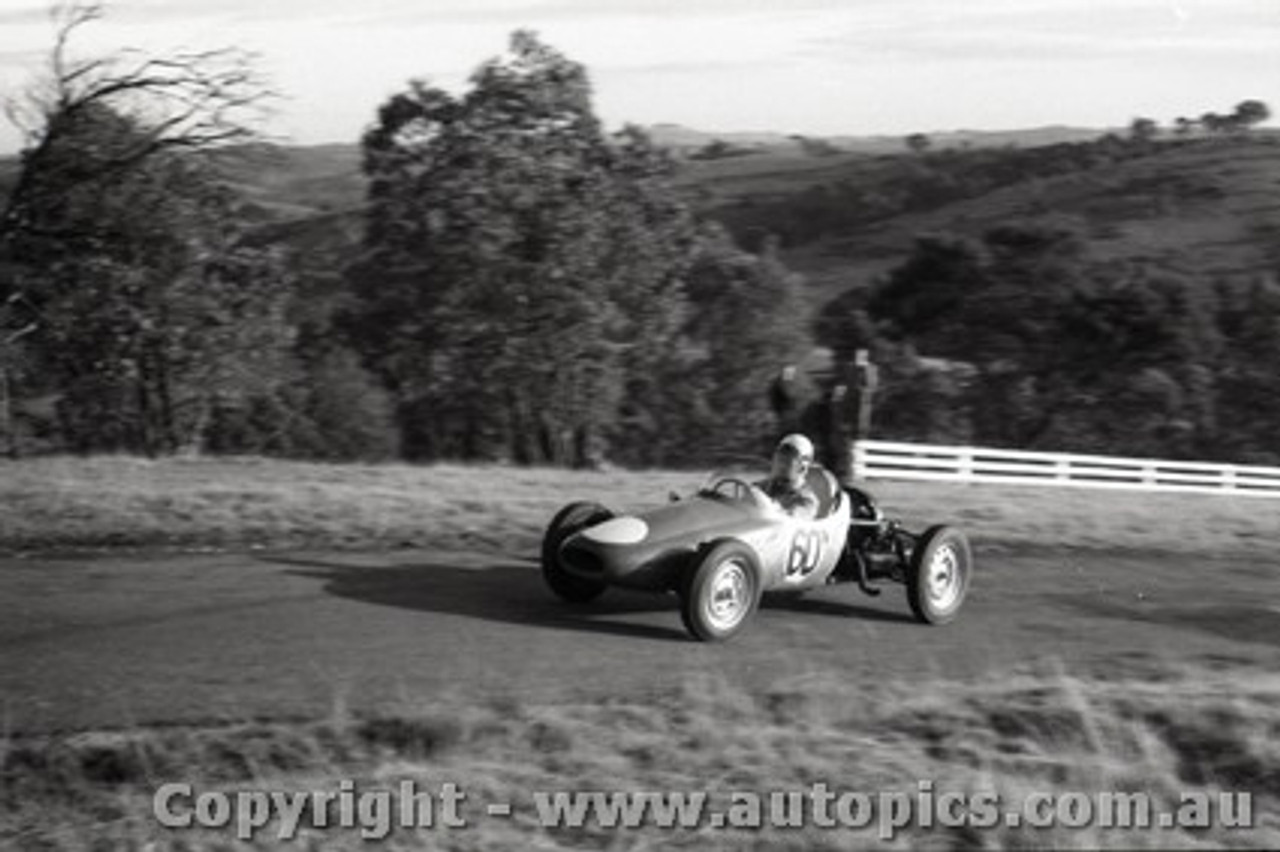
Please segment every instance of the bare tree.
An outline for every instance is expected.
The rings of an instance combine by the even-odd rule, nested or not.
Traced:
[[[199,150],[252,139],[258,135],[253,126],[264,113],[273,94],[254,68],[255,56],[233,48],[198,51],[177,51],[157,58],[127,47],[105,56],[77,58],[71,47],[76,33],[104,16],[104,4],[95,0],[61,0],[50,7],[55,34],[44,75],[23,94],[5,99],[5,113],[24,137],[22,167],[0,210],[0,253],[8,242],[33,225],[26,213],[44,191],[62,191],[89,182],[107,182],[163,151]],[[103,113],[128,121],[135,132],[121,136],[109,150],[96,150],[92,169],[85,169],[77,157],[66,157],[61,144]]]
[[[22,329],[0,329],[0,425],[12,451],[12,417],[6,417],[19,353],[17,333],[40,361],[39,381],[60,391],[64,402],[77,374],[93,378],[87,411],[107,396],[133,388],[141,414],[128,410],[116,418],[142,435],[133,444],[149,451],[174,443],[178,355],[205,364],[220,347],[208,341],[186,342],[175,316],[200,312],[192,305],[203,297],[203,315],[221,310],[241,295],[231,278],[252,291],[267,275],[265,262],[236,242],[229,204],[199,153],[259,137],[255,127],[274,95],[255,70],[253,55],[234,49],[171,52],[154,56],[126,47],[88,58],[74,49],[79,35],[105,15],[99,0],[59,0],[51,6],[53,35],[46,66],[32,85],[4,101],[5,112],[24,137],[18,174],[0,201],[0,301],[40,311]],[[255,323],[240,319],[226,333],[248,336]],[[120,345],[109,351],[99,344],[112,339]],[[220,350],[238,351],[228,342]]]

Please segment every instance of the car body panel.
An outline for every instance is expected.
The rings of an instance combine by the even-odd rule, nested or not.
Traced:
[[[567,537],[560,549],[561,564],[568,573],[613,585],[650,590],[676,589],[706,546],[725,539],[739,540],[755,553],[761,574],[761,587],[764,591],[799,590],[823,585],[840,562],[849,528],[849,502],[836,485],[825,504],[826,514],[814,519],[794,518],[779,508],[749,478],[723,473],[710,478],[710,484],[691,497],[641,513],[614,518]]]

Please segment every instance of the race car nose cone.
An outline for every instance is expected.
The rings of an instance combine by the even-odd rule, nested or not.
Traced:
[[[583,536],[597,542],[605,544],[635,544],[644,540],[648,534],[648,526],[642,519],[624,516],[607,521],[583,532]]]

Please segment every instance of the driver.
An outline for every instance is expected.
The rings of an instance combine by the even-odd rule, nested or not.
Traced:
[[[817,516],[818,500],[814,491],[807,485],[806,478],[814,458],[814,448],[812,442],[803,434],[791,433],[782,438],[773,453],[770,477],[761,487],[782,509],[792,516],[809,520]]]

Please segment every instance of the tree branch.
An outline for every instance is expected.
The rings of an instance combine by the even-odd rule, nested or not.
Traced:
[[[26,107],[11,99],[4,106],[10,121],[25,132],[28,142],[19,176],[0,211],[0,247],[32,221],[28,210],[42,198],[63,195],[75,187],[107,182],[167,150],[198,151],[258,137],[251,124],[267,112],[266,104],[277,96],[253,68],[254,55],[232,48],[179,52],[152,58],[132,49],[76,62],[70,58],[70,45],[78,29],[103,17],[103,4],[90,0],[69,0],[57,3],[50,12],[57,29],[49,59],[49,78],[26,93]],[[111,116],[137,132],[115,134],[115,138],[95,140],[88,160],[76,148],[76,136],[95,133],[89,126],[100,116]]]

